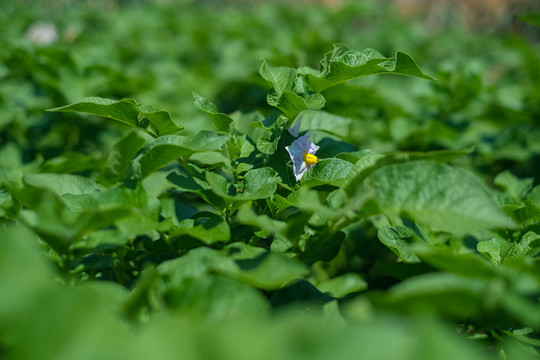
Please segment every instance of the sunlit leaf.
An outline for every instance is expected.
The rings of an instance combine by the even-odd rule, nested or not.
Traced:
[[[330,87],[346,81],[369,75],[385,73],[390,73],[413,76],[425,79],[432,80],[432,78],[424,74],[418,67],[412,58],[403,52],[397,52],[395,56],[390,58],[385,57],[373,49],[366,49],[362,51],[354,51],[343,44],[335,44],[333,50],[327,53],[321,63],[320,74],[316,75],[309,72],[304,73],[305,80],[312,91],[320,92]]]
[[[370,182],[375,190],[377,200],[385,212],[406,215],[414,220],[436,229],[458,234],[462,234],[481,229],[504,228],[511,228],[515,225],[500,209],[488,189],[473,175],[462,170],[439,164],[423,161],[415,161],[406,163],[386,166],[374,171],[370,176]]]
[[[147,176],[151,173],[176,160],[181,157],[188,157],[197,152],[204,152],[218,150],[224,145],[229,138],[227,135],[220,135],[214,132],[206,131],[201,131],[193,136],[187,136],[171,135],[163,136],[151,142],[143,148],[142,153],[139,159],[141,177],[143,178]]]
[[[62,112],[81,112],[110,118],[135,127],[146,128],[151,122],[151,127],[156,131],[157,136],[173,134],[181,130],[171,118],[168,112],[160,110],[152,106],[138,104],[134,99],[124,99],[115,101],[110,99],[95,97],[87,97],[76,103],[57,108],[49,109],[49,111]]]
[[[231,134],[234,130],[234,123],[233,119],[229,116],[225,114],[218,112],[216,105],[210,102],[206,99],[194,92],[193,91],[194,103],[196,107],[207,115],[214,125],[219,132],[227,133]]]

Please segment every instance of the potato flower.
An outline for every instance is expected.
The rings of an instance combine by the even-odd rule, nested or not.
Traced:
[[[288,129],[288,131],[291,135],[295,137],[295,138],[298,137],[299,133],[300,124],[301,124],[300,120],[298,120],[295,125],[294,127]]]
[[[314,154],[319,148],[319,146],[315,145],[310,139],[311,134],[309,132],[297,139],[289,146],[285,147],[289,154],[293,163],[293,171],[296,178],[296,181],[300,181],[305,172],[318,162],[318,158]]]

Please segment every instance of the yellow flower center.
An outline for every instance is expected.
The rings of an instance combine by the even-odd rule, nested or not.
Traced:
[[[313,165],[317,163],[318,161],[318,160],[317,156],[314,155],[306,152],[303,156],[304,162],[308,165]]]

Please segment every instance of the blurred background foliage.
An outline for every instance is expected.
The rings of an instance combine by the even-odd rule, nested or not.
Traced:
[[[214,102],[222,112],[270,112],[265,100],[267,86],[258,74],[261,58],[275,66],[318,66],[318,62],[334,42],[344,42],[354,49],[372,47],[390,57],[399,49],[421,61],[422,69],[439,80],[432,82],[382,76],[364,79],[326,91],[326,111],[347,117],[349,131],[342,139],[360,149],[369,148],[377,151],[458,148],[476,145],[479,156],[468,158],[489,177],[509,168],[515,175],[532,177],[538,182],[538,124],[540,91],[537,87],[539,29],[521,21],[516,16],[538,10],[538,2],[521,0],[445,1],[299,1],[294,3],[245,1],[68,1],[27,1],[3,1],[0,28],[3,35],[0,41],[0,99],[3,111],[0,115],[0,135],[6,151],[22,150],[22,162],[28,162],[39,156],[50,159],[69,151],[99,159],[121,131],[101,119],[91,118],[86,123],[74,122],[73,116],[43,113],[44,109],[75,102],[86,96],[117,98],[130,97],[166,110],[190,132],[213,126],[193,105],[191,92],[195,91]]]
[[[267,85],[258,73],[262,58],[274,66],[315,67],[334,42],[346,43],[353,49],[373,48],[390,57],[398,50],[410,54],[425,72],[438,80],[431,82],[406,77],[380,76],[360,79],[325,91],[326,111],[340,116],[340,127],[327,134],[350,145],[347,151],[369,149],[379,152],[476,148],[472,154],[456,161],[500,190],[516,189],[523,185],[511,175],[526,179],[525,188],[540,184],[540,28],[519,20],[519,16],[540,11],[540,4],[533,0],[432,1],[410,0],[380,1],[290,1],[134,0],[57,0],[53,1],[3,0],[0,18],[0,169],[95,176],[106,162],[108,149],[127,132],[123,125],[96,117],[44,112],[49,108],[67,105],[87,96],[134,99],[170,112],[173,119],[190,133],[214,127],[193,105],[193,90],[216,104],[219,110],[238,119],[258,118],[272,111],[266,103]],[[242,285],[236,289],[241,301],[217,310],[203,300],[219,298],[213,290],[231,281],[216,271],[204,269],[205,280],[179,290],[166,287],[167,273],[143,277],[139,284],[140,298],[106,282],[89,282],[72,292],[57,284],[68,281],[26,245],[38,242],[26,228],[2,229],[1,239],[22,239],[21,243],[0,240],[0,294],[6,294],[0,307],[0,358],[17,339],[27,345],[8,354],[14,358],[107,358],[128,354],[133,358],[149,358],[157,347],[163,357],[236,358],[241,347],[245,358],[293,358],[364,357],[427,359],[481,359],[485,354],[465,343],[421,307],[426,303],[399,291],[378,303],[405,309],[399,316],[380,315],[366,299],[352,302],[344,311],[360,323],[345,332],[331,302],[322,310],[328,321],[322,326],[309,313],[301,320],[285,316],[276,324],[268,321],[261,295]],[[313,265],[313,279],[320,280],[348,273],[362,274],[366,281],[353,278],[353,292],[368,288],[384,291],[399,281],[395,279],[431,271],[432,263],[405,267],[391,263],[396,257],[376,239],[374,226],[353,228],[334,261]],[[441,311],[443,319],[470,318],[486,327],[498,315],[488,312],[494,308],[480,301],[483,290],[496,294],[501,288],[497,278],[484,287],[460,289],[434,312]],[[500,346],[493,342],[505,331],[513,331],[505,341],[505,357],[524,359],[536,356],[521,345],[526,341],[537,347],[539,339],[522,337],[533,332],[532,328],[507,329],[492,333],[478,331],[463,325],[460,334],[484,342],[489,354],[500,354]],[[147,292],[161,295],[172,308],[185,309],[172,315],[136,313],[156,299],[144,297]],[[253,317],[215,329],[198,318],[235,318],[234,310],[243,309]],[[539,315],[517,301],[507,306],[511,315],[522,319]],[[134,324],[117,320],[119,306],[127,319],[135,318],[148,325],[136,332],[124,331]],[[368,345],[359,350],[354,344],[359,337]],[[456,280],[432,278],[433,284]],[[0,204],[11,201],[1,191]],[[495,176],[506,170],[512,173],[505,178]],[[190,311],[197,321],[185,321]],[[111,270],[110,279],[122,277]],[[374,292],[371,297],[378,300],[382,295]],[[180,337],[184,347],[174,346]],[[514,202],[522,200],[518,190]],[[10,214],[1,213],[3,223]]]

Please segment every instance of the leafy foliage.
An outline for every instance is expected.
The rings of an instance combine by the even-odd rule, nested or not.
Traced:
[[[231,5],[218,9],[201,3],[161,1],[106,8],[82,2],[64,11],[34,3],[22,12],[20,3],[9,1],[0,17],[0,101],[0,358],[154,358],[274,358],[525,359],[538,357],[540,329],[540,190],[538,169],[540,96],[537,48],[522,34],[496,37],[450,29],[442,32],[450,41],[438,42],[401,19],[384,6],[353,1],[339,9],[268,4],[247,9]],[[310,167],[297,182],[286,147],[303,135],[320,148],[301,159]],[[43,13],[50,13],[61,38],[36,38],[29,28],[25,39],[18,34]],[[372,31],[358,31],[358,25],[383,15],[389,20]],[[527,15],[520,18],[534,25],[537,15]],[[381,52],[365,48],[364,44],[380,44]]]

